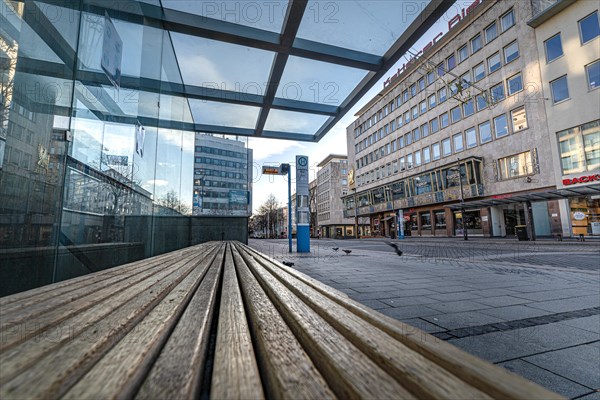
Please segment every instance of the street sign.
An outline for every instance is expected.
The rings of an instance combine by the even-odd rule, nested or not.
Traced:
[[[262,173],[268,175],[287,175],[290,169],[290,165],[285,163],[284,164],[280,164],[280,166],[263,166],[262,169]]]

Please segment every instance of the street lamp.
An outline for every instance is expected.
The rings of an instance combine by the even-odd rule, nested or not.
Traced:
[[[464,203],[464,197],[462,179],[462,174],[460,168],[460,159],[458,160],[459,164],[453,167],[449,168],[449,172],[450,171],[458,173],[459,184],[460,190],[461,210],[463,230],[463,238],[466,242],[468,239],[468,235],[466,221],[466,217]]]

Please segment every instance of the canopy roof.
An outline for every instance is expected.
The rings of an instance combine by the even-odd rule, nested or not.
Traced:
[[[171,0],[68,1],[62,0],[41,0],[24,5],[37,12],[24,13],[23,22],[36,33],[46,54],[42,56],[31,55],[19,62],[18,70],[37,76],[77,81],[73,114],[79,117],[126,123],[140,122],[145,125],[210,133],[318,142],[343,117],[453,4],[453,0],[420,0],[409,2],[398,0],[321,2],[314,0],[283,0],[272,2],[214,2]],[[123,42],[124,50],[120,90],[134,90],[137,103],[133,106],[115,95],[110,81],[99,67],[105,14],[111,18]],[[54,19],[43,8],[49,4],[82,16],[80,36],[75,35],[68,23]],[[162,104],[185,104],[185,112],[178,114],[144,112],[143,102],[155,98],[158,93]],[[69,115],[69,105],[56,104],[54,113]],[[78,49],[78,42],[88,44],[96,40],[98,49]],[[157,104],[153,99],[147,109]],[[17,34],[21,27],[13,27]]]

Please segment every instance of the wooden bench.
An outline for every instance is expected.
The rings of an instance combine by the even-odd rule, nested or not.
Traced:
[[[454,399],[520,398],[557,399],[561,397],[507,371],[468,354],[445,342],[357,303],[341,293],[240,243],[211,242],[0,299],[0,399],[62,398],[69,399],[190,399],[200,397],[218,399],[280,399],[363,398],[386,399],[441,398]]]

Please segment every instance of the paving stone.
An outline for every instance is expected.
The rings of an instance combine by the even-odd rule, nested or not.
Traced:
[[[571,398],[583,395],[589,392],[589,388],[575,383],[559,375],[555,374],[523,360],[515,360],[499,364],[510,371],[526,378],[540,385],[566,397]]]
[[[574,311],[587,308],[600,306],[600,297],[596,296],[584,296],[582,297],[577,297],[566,299],[529,303],[528,306],[552,312],[561,312]]]
[[[387,308],[379,311],[393,318],[400,319],[398,320],[406,319],[422,317],[433,315],[440,312],[423,305],[416,305],[414,306],[401,307],[397,307]]]
[[[581,384],[593,388],[600,388],[600,362],[600,341],[594,344],[577,346],[558,350],[524,358],[526,361]]]
[[[444,293],[461,292],[465,292],[473,290],[473,288],[471,287],[466,286],[462,285],[457,285],[459,286],[441,286],[431,287],[430,289],[438,293]]]
[[[500,307],[516,305],[523,304],[531,302],[531,301],[511,296],[498,296],[496,297],[489,297],[476,299],[474,300],[478,302],[492,307]]]
[[[420,318],[411,318],[409,319],[402,319],[401,321],[424,331],[430,333],[438,332],[442,332],[446,330],[445,328],[438,326]]]
[[[378,299],[382,302],[391,306],[396,307],[400,307],[413,305],[430,304],[438,303],[438,301],[425,296],[414,296],[412,297],[402,297],[384,298]]]
[[[600,334],[600,315],[595,315],[593,316],[579,318],[563,321],[560,323],[564,324],[581,329],[593,332]]]
[[[551,312],[534,308],[529,307],[525,305],[515,305],[506,307],[490,308],[484,309],[480,311],[481,313],[496,317],[505,320],[509,321],[522,319],[534,317],[551,314]]]
[[[566,289],[562,289],[539,292],[527,293],[522,293],[514,295],[522,298],[537,301],[555,300],[571,298],[576,297],[580,297],[588,295],[593,295],[594,293],[588,290],[572,289]]]
[[[360,303],[375,310],[379,310],[387,308],[391,307],[390,306],[381,302],[377,300],[362,300],[364,301],[360,301]]]
[[[600,389],[597,389],[597,390],[587,395],[580,397],[577,398],[577,400],[600,400]]]
[[[446,328],[449,330],[489,324],[503,321],[501,319],[487,315],[474,311],[470,311],[468,312],[464,312],[443,314],[439,314],[431,316],[423,317],[423,319]]]
[[[449,343],[457,346],[468,352],[491,362],[500,362],[531,355],[544,351],[544,347],[532,341],[526,341],[519,338],[519,330],[513,330],[511,331],[487,333],[487,334],[457,339],[450,339]]]
[[[449,313],[469,311],[484,309],[489,307],[476,302],[471,300],[460,300],[462,301],[457,301],[441,303],[431,304],[430,307],[441,312]]]
[[[427,297],[440,301],[448,302],[449,301],[469,300],[474,299],[481,299],[481,296],[470,292],[455,292],[451,293],[445,293],[430,295]]]

